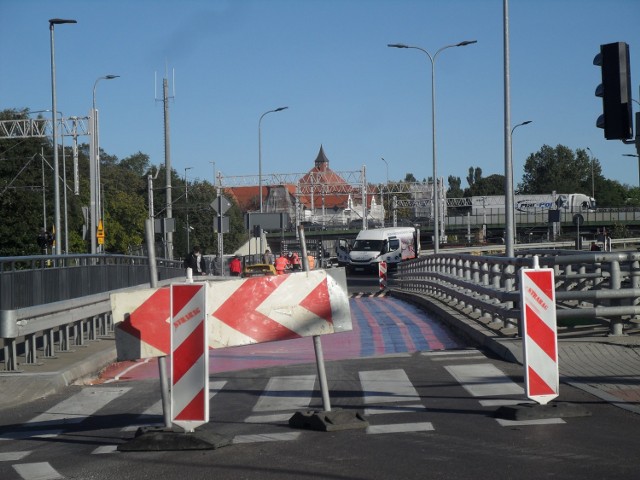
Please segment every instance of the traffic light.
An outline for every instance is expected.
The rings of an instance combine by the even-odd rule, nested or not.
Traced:
[[[632,118],[630,66],[629,59],[629,45],[623,42],[600,45],[600,52],[594,59],[593,64],[601,67],[602,82],[596,89],[595,95],[603,99],[603,114],[597,119],[596,126],[604,129],[604,135],[607,140],[617,139],[624,140],[631,138],[633,127]]]

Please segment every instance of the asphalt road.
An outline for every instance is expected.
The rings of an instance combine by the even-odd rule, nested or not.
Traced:
[[[326,408],[319,392],[316,366],[312,363],[213,373],[210,385],[210,421],[196,430],[202,435],[213,434],[229,445],[213,450],[176,450],[125,452],[116,450],[132,444],[137,428],[163,425],[159,381],[153,378],[70,387],[62,393],[10,410],[0,410],[0,480],[106,479],[309,479],[474,479],[483,478],[526,479],[635,479],[638,471],[636,435],[640,428],[640,417],[606,403],[582,391],[563,384],[555,404],[583,409],[584,416],[514,422],[495,417],[500,406],[525,402],[522,367],[494,357],[469,345],[457,343],[454,350],[424,351],[326,362],[332,413],[343,412],[355,428],[331,432],[289,427],[288,420],[297,412],[321,412]],[[350,292],[378,292],[377,278],[360,276],[348,279]],[[357,420],[356,411],[367,423]]]
[[[482,478],[555,479],[638,478],[637,442],[633,441],[640,427],[640,417],[604,403],[578,390],[563,385],[559,402],[587,407],[590,416],[549,420],[540,424],[500,422],[494,417],[500,402],[523,400],[522,394],[504,393],[523,382],[520,368],[473,349],[327,363],[333,411],[362,412],[370,428],[328,432],[289,428],[287,421],[295,411],[322,411],[323,405],[316,388],[314,365],[290,366],[213,375],[212,379],[211,420],[203,429],[226,438],[232,444],[215,450],[118,452],[115,448],[132,440],[136,426],[163,423],[158,406],[158,381],[124,382],[93,386],[75,386],[67,392],[1,416],[0,476],[3,480],[57,478],[82,479],[217,479],[301,479]],[[481,370],[487,373],[481,382],[464,383],[453,374]],[[479,394],[478,385],[490,385],[493,395]],[[26,468],[41,469],[37,475]]]

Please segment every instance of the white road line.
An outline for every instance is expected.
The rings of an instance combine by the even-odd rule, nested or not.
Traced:
[[[450,357],[446,356],[438,357],[433,357],[430,359],[437,362],[448,361],[458,361],[481,360],[485,360],[488,358],[483,355],[459,355],[461,356]]]
[[[500,425],[505,426],[513,426],[536,425],[561,424],[567,423],[563,419],[559,418],[555,418],[537,419],[518,421],[502,419],[497,418],[497,421]]]
[[[59,403],[50,409],[25,423],[28,425],[39,424],[50,424],[59,428],[59,424],[75,424],[83,421],[115,399],[128,392],[131,388],[127,387],[110,388],[91,387],[84,388],[79,392],[71,397]]]
[[[423,352],[420,354],[424,356],[435,357],[449,357],[462,356],[477,355],[482,353],[476,349],[471,349],[469,350],[456,350],[434,351]],[[483,357],[486,358],[486,356]]]
[[[287,432],[283,433],[273,433],[250,435],[239,435],[234,438],[232,444],[250,443],[262,442],[277,441],[287,441],[296,440],[300,436],[301,432]]]
[[[31,451],[16,451],[14,452],[10,452],[0,453],[0,462],[11,461],[17,461],[21,460],[31,454]]]
[[[434,429],[433,425],[429,422],[421,422],[419,423],[391,424],[387,425],[376,425],[367,427],[366,432],[368,434],[404,433],[411,432],[433,431]]]
[[[22,425],[27,428],[12,432],[5,432],[0,435],[0,440],[15,440],[29,438],[45,438],[57,436],[65,431],[65,425],[77,424],[83,421],[112,401],[129,391],[130,387],[105,388],[97,387],[88,387],[83,389],[69,398],[57,404],[45,412],[29,420]]]
[[[315,375],[300,375],[298,376],[291,376],[271,377],[265,389],[253,408],[253,412],[270,411],[296,410],[307,408],[313,396],[313,390],[315,383]]]
[[[255,415],[245,418],[245,423],[273,423],[288,422],[292,415],[291,413],[285,413],[283,414],[261,415]]]
[[[501,371],[493,365],[488,363],[481,364],[459,365],[452,365],[444,367],[469,393],[475,397],[510,395],[524,395],[524,388],[514,382]]]
[[[117,449],[117,445],[106,445],[98,447],[91,452],[91,454],[105,454],[118,453]]]
[[[420,403],[416,405],[398,405],[383,407],[365,408],[364,413],[365,416],[381,414],[409,413],[422,412],[426,411],[426,407]]]
[[[396,402],[420,402],[420,397],[403,369],[395,369],[393,370],[361,371],[359,375],[364,397],[364,404],[370,404]]]
[[[14,470],[18,473],[23,480],[52,480],[63,479],[64,477],[57,472],[49,463],[45,462],[33,463],[13,465]]]

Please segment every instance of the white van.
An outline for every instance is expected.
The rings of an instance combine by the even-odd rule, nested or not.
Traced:
[[[337,249],[339,266],[345,266],[348,272],[378,271],[378,264],[382,261],[387,262],[388,267],[394,267],[400,262],[418,257],[420,253],[420,231],[413,227],[390,227],[365,230],[361,230],[351,246],[344,240],[340,241]]]

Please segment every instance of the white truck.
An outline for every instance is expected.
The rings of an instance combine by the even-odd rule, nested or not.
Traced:
[[[550,194],[528,195],[515,195],[514,208],[514,212],[535,213],[550,210],[558,209],[562,211],[573,213],[578,213],[592,211],[596,211],[596,203],[595,199],[584,194],[575,193],[573,194]],[[505,196],[473,196],[471,199],[471,215],[480,215],[484,213],[491,214],[505,213]]]
[[[420,231],[413,227],[390,227],[362,230],[361,229],[351,247],[345,239],[340,240],[337,249],[338,264],[345,267],[350,272],[378,271],[378,264],[382,261],[387,262],[388,267],[395,267],[400,262],[418,257],[420,253]]]

